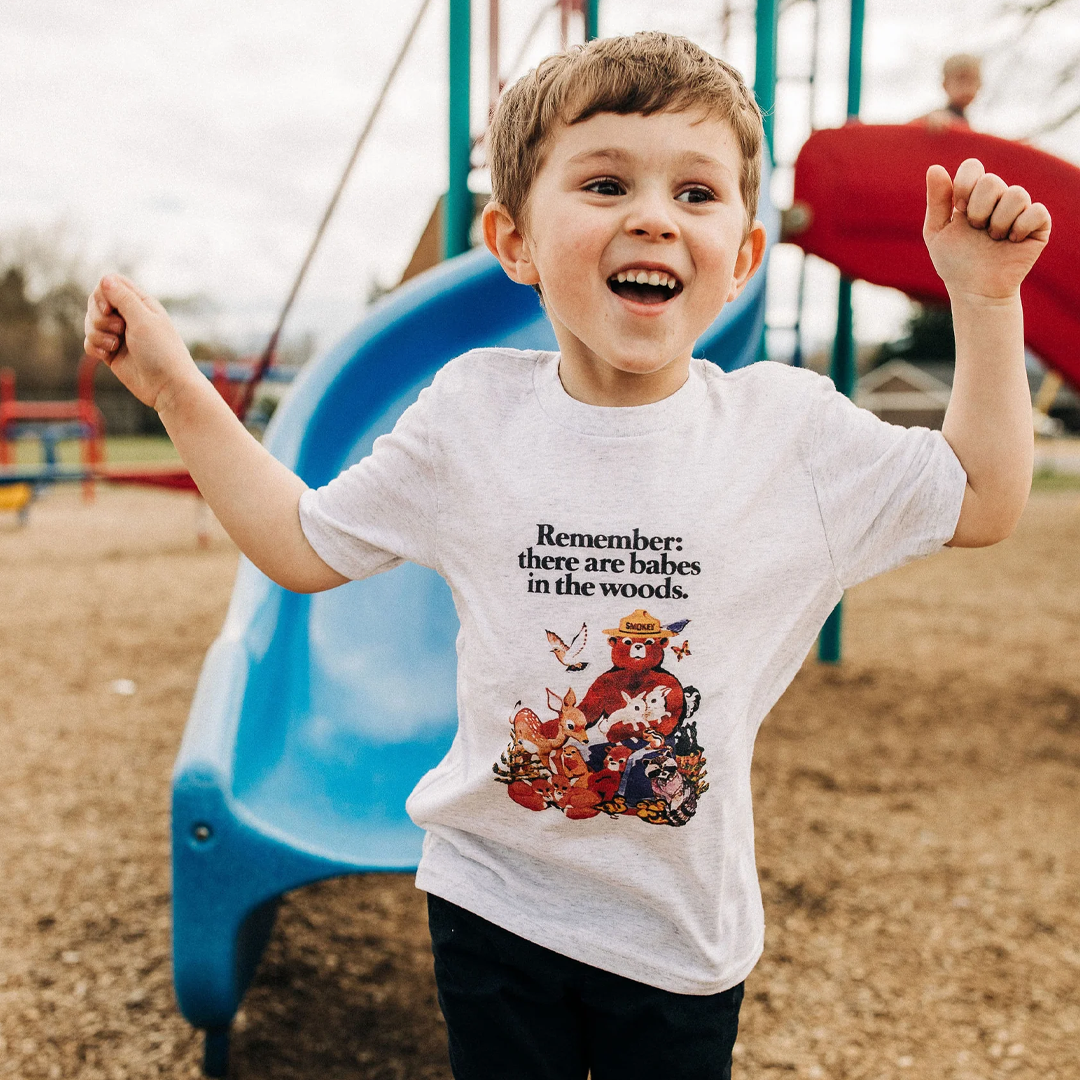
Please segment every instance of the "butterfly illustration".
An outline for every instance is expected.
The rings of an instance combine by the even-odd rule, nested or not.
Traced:
[[[584,622],[581,628],[568,645],[560,636],[549,630],[545,631],[548,641],[552,646],[551,651],[567,670],[573,672],[583,671],[589,664],[579,659],[585,647],[587,640],[587,628]]]
[[[672,646],[672,651],[678,661],[687,656],[691,655],[688,641],[686,639],[681,646]]]
[[[685,628],[692,619],[684,619],[665,626],[664,629],[676,636],[681,635]]]

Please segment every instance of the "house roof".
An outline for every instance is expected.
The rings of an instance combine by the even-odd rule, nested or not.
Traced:
[[[943,409],[947,407],[951,391],[949,384],[909,362],[894,358],[860,378],[855,400],[857,404],[872,411],[894,410]]]

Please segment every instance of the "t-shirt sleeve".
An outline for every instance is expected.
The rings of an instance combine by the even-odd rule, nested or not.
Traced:
[[[920,556],[931,554],[950,540],[955,531],[966,486],[966,473],[941,432],[918,427],[906,428],[886,423],[867,410],[859,408],[823,379],[817,410],[811,456],[811,469],[823,525],[838,583],[844,589]]]
[[[437,488],[430,448],[430,389],[423,390],[417,401],[405,411],[391,432],[376,439],[371,453],[323,487],[302,493],[299,508],[301,527],[314,550],[327,564],[348,578],[359,579],[391,569],[406,560],[437,569]]]

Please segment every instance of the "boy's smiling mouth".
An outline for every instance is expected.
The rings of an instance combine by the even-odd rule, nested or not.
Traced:
[[[612,292],[624,299],[639,303],[654,305],[665,303],[679,294],[683,288],[682,283],[675,274],[670,271],[643,266],[630,266],[617,272],[608,278],[607,285]]]

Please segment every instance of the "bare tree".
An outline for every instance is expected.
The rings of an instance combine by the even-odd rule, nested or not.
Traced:
[[[73,254],[63,227],[42,230],[23,230],[0,237],[0,366],[14,368],[19,383],[29,392],[58,392],[73,387],[75,371],[82,352],[82,322],[89,277],[79,257]]]
[[[1059,131],[1080,117],[1080,47],[1056,63],[1048,73],[1050,92],[1050,115],[1025,136],[1030,139]],[[1080,0],[1022,0],[1007,4],[1003,10],[1006,14],[1022,16],[1018,41],[1030,41],[1043,32],[1049,17],[1066,17],[1075,24],[1080,23]]]

